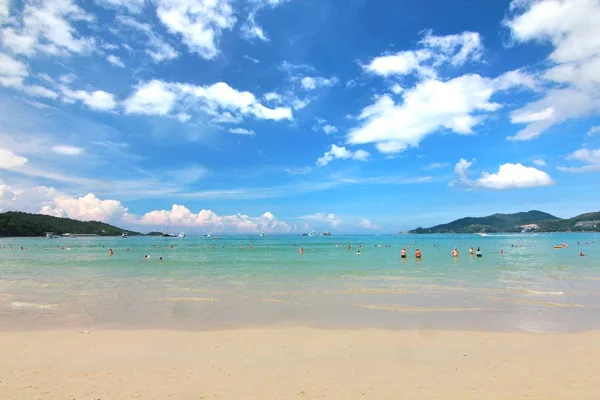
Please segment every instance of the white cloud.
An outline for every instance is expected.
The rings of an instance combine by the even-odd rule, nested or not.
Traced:
[[[180,227],[195,227],[203,229],[210,232],[246,232],[250,233],[261,232],[287,232],[291,231],[291,226],[285,222],[278,220],[271,212],[266,212],[257,217],[251,217],[247,215],[239,214],[224,216],[220,216],[210,210],[202,210],[197,213],[193,213],[185,206],[174,204],[170,210],[157,210],[147,213],[141,217],[128,216],[127,220],[132,223],[144,225],[160,226],[161,227],[167,224]]]
[[[586,135],[588,136],[592,136],[596,134],[600,133],[600,126],[593,126],[587,131]]]
[[[276,103],[280,103],[283,101],[282,96],[277,93],[273,92],[268,92],[262,97],[267,101],[271,101]]]
[[[144,51],[157,63],[170,60],[177,58],[179,54],[175,49],[156,33],[150,25],[146,23],[141,23],[130,17],[118,15],[117,20],[119,23],[135,30],[145,35],[145,42],[149,47]]]
[[[2,23],[9,15],[9,8],[10,4],[9,1],[11,0],[0,0],[0,23]]]
[[[90,108],[94,110],[103,111],[107,111],[115,109],[117,106],[117,102],[115,99],[113,94],[99,90],[92,91],[76,90],[74,91],[61,84],[60,89],[63,95],[63,100],[69,103],[80,101],[82,102]]]
[[[242,37],[248,40],[258,39],[262,41],[267,41],[269,40],[263,30],[255,21],[255,13],[250,13],[247,20],[245,24],[241,26]]]
[[[430,30],[420,42],[423,46],[438,52],[435,56],[438,63],[443,61],[455,66],[460,66],[471,60],[476,61],[481,59],[483,51],[483,45],[479,33],[466,31],[458,34],[443,36],[434,36]]]
[[[365,229],[373,230],[377,230],[381,229],[380,226],[379,226],[368,219],[362,219],[359,225]]]
[[[100,4],[105,6],[117,8],[126,8],[129,12],[134,13],[139,13],[144,7],[146,3],[146,0],[97,0]]]
[[[190,107],[197,103],[204,112],[214,117],[214,122],[239,122],[241,116],[251,115],[259,119],[276,120],[293,119],[291,109],[286,107],[268,108],[259,103],[252,93],[245,91],[239,91],[231,87],[227,83],[219,82],[209,86],[202,86],[180,83],[169,83],[156,80],[138,85],[136,91],[124,102],[126,113],[154,115],[168,115],[174,107],[178,105]]]
[[[55,195],[52,199],[51,204],[44,205],[38,213],[42,214],[88,221],[99,221],[106,222],[119,219],[127,214],[127,210],[118,200],[101,200],[92,193],[90,193],[82,197],[76,198],[61,194]]]
[[[94,39],[81,37],[71,22],[91,22],[94,18],[70,0],[48,0],[44,1],[34,0],[25,0],[23,11],[12,26],[6,27],[0,32],[2,43],[14,53],[31,56],[39,52],[53,55],[68,54],[77,54],[91,51],[94,46]]]
[[[423,170],[431,170],[435,169],[444,168],[448,166],[450,164],[446,162],[435,162],[430,164],[429,164],[422,167]]]
[[[554,185],[554,182],[549,175],[545,172],[532,167],[526,167],[519,163],[515,164],[507,163],[500,166],[498,172],[494,173],[482,172],[480,178],[473,180],[468,177],[468,170],[472,165],[474,161],[470,162],[461,158],[455,167],[455,173],[458,178],[458,182],[471,187],[482,188],[497,190],[503,190],[521,188],[528,188]]]
[[[23,80],[29,75],[28,66],[24,63],[4,53],[0,53],[0,85],[8,87],[19,87],[23,84]]]
[[[535,165],[543,167],[547,166],[547,164],[545,160],[541,159],[533,159],[532,161]]]
[[[330,78],[316,77],[307,76],[300,79],[301,86],[306,90],[314,90],[320,87],[330,87],[336,84],[339,80],[335,77]]]
[[[394,84],[391,88],[390,90],[395,94],[397,94],[397,95],[403,92],[404,90],[404,88],[398,84]]]
[[[315,214],[302,216],[297,218],[304,220],[313,221],[324,223],[331,224],[332,227],[336,227],[340,225],[342,221],[336,214],[332,213],[327,214],[323,213],[317,213]]]
[[[110,55],[108,56],[107,57],[107,61],[111,64],[117,67],[124,68],[125,68],[125,64],[122,62],[120,58],[114,55]]]
[[[184,123],[188,121],[192,118],[191,115],[181,112],[183,113],[178,113],[176,116],[177,120],[181,122],[182,123]]]
[[[152,80],[152,81],[138,85],[134,94],[133,94],[123,102],[126,114],[133,114],[156,115],[163,116],[169,114],[173,108],[177,99],[177,95],[169,84],[158,80]]]
[[[443,36],[434,36],[430,30],[418,43],[422,48],[415,50],[403,51],[392,54],[386,54],[375,58],[367,65],[363,67],[366,71],[385,77],[410,75],[414,73],[425,78],[434,78],[436,74],[435,69],[445,62],[455,66],[463,65],[468,61],[476,61],[481,59],[483,47],[480,35],[475,32],[465,32],[458,34]]]
[[[84,153],[84,149],[82,148],[72,146],[64,145],[57,145],[50,148],[53,152],[65,155],[80,155]]]
[[[0,169],[12,169],[20,167],[24,165],[28,162],[27,158],[20,156],[8,150],[0,148]]]
[[[553,107],[549,107],[545,109],[537,112],[525,112],[521,111],[520,113],[515,113],[511,114],[511,123],[528,123],[542,121],[552,118],[554,111]]]
[[[255,132],[251,130],[249,130],[242,128],[234,128],[229,130],[230,133],[242,135],[255,135]]]
[[[600,18],[600,3],[595,0],[550,0],[530,1],[514,0],[511,4],[512,16],[503,22],[511,30],[514,40],[518,42],[527,42],[532,41],[552,44],[553,50],[548,58],[552,66],[543,73],[543,78],[550,84],[559,84],[560,88],[553,87],[545,93],[544,97],[525,106],[513,114],[536,114],[551,108],[555,111],[549,118],[541,121],[533,121],[510,138],[516,140],[529,140],[537,137],[552,126],[567,120],[600,113],[600,26],[597,22]]]
[[[156,0],[157,6],[157,16],[171,34],[181,35],[184,44],[192,51],[197,53],[205,59],[212,59],[218,54],[217,43],[223,29],[230,29],[234,26],[236,19],[233,14],[233,10],[228,0]]]
[[[285,172],[291,175],[306,175],[312,172],[312,168],[308,166],[307,167],[289,168],[284,169]]]
[[[483,113],[497,110],[501,105],[490,101],[494,91],[494,81],[475,74],[468,74],[446,81],[431,79],[420,82],[413,88],[406,90],[402,96],[402,102],[398,104],[388,95],[381,96],[371,105],[364,108],[358,118],[362,123],[348,132],[346,141],[351,144],[375,143],[378,150],[383,153],[395,153],[403,151],[409,146],[416,147],[427,136],[444,128],[459,134],[472,134],[474,127],[482,121]]]
[[[243,57],[248,60],[256,64],[260,63],[260,61],[258,59],[251,57],[247,55],[244,55]]]
[[[585,165],[578,167],[567,167],[559,166],[558,169],[565,172],[574,172],[578,173],[585,172],[593,172],[600,171],[600,149],[591,150],[583,148],[585,149],[580,149],[572,153],[566,157],[569,160],[575,160],[585,164]]]
[[[334,126],[328,124],[323,126],[323,131],[327,134],[329,134],[337,132],[338,129]]]
[[[57,93],[45,87],[38,85],[27,85],[22,87],[22,90],[29,95],[35,97],[39,97],[51,99],[55,99],[59,97]]]
[[[336,159],[352,159],[360,161],[367,161],[370,155],[367,151],[362,150],[358,150],[354,152],[348,150],[344,147],[339,147],[332,143],[330,150],[324,153],[324,155],[317,160],[316,164],[318,167],[322,167],[326,165],[332,161]]]

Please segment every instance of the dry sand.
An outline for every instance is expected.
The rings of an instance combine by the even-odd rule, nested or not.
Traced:
[[[0,333],[0,399],[209,399],[450,399],[541,399],[600,399],[600,332],[569,334],[495,333],[440,331],[322,330],[307,328],[275,328],[192,332],[148,330],[96,331],[86,334],[70,331],[43,331],[16,333]]]

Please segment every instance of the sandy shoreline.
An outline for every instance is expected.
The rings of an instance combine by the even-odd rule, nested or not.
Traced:
[[[67,330],[0,333],[0,399],[263,399],[522,399],[600,399],[600,331],[570,334],[497,333],[445,331],[323,330],[308,328],[268,328],[189,332],[157,330],[121,331],[95,330],[88,334]]]

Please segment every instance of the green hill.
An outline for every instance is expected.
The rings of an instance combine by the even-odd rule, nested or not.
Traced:
[[[469,233],[486,232],[490,233],[499,232],[522,232],[521,225],[537,224],[539,228],[534,231],[543,232],[578,231],[600,231],[600,212],[589,213],[580,215],[569,219],[561,219],[550,214],[539,211],[533,210],[528,212],[523,212],[512,214],[495,214],[484,217],[468,217],[459,219],[446,224],[439,225],[429,228],[418,228],[408,233]]]
[[[125,230],[105,223],[94,221],[80,221],[67,218],[60,218],[51,216],[18,212],[8,212],[4,213],[0,213],[0,237],[8,237],[19,236],[23,237],[32,236],[45,236],[46,232],[53,232],[60,235],[65,233],[76,234],[93,234],[101,236],[116,236],[126,232],[130,235],[140,235],[140,233]]]

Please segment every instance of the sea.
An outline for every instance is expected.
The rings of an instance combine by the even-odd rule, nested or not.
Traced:
[[[0,331],[42,329],[143,329],[211,330],[272,326],[307,326],[328,329],[440,329],[494,331],[573,332],[600,329],[600,234],[596,233],[511,234],[353,235],[303,237],[298,235],[256,235],[188,236],[184,238],[138,237],[0,238]],[[469,247],[481,249],[483,257],[469,256]],[[418,247],[424,256],[419,260],[413,256]],[[407,248],[407,259],[400,258],[401,248]],[[460,256],[453,258],[451,252],[456,246]]]

